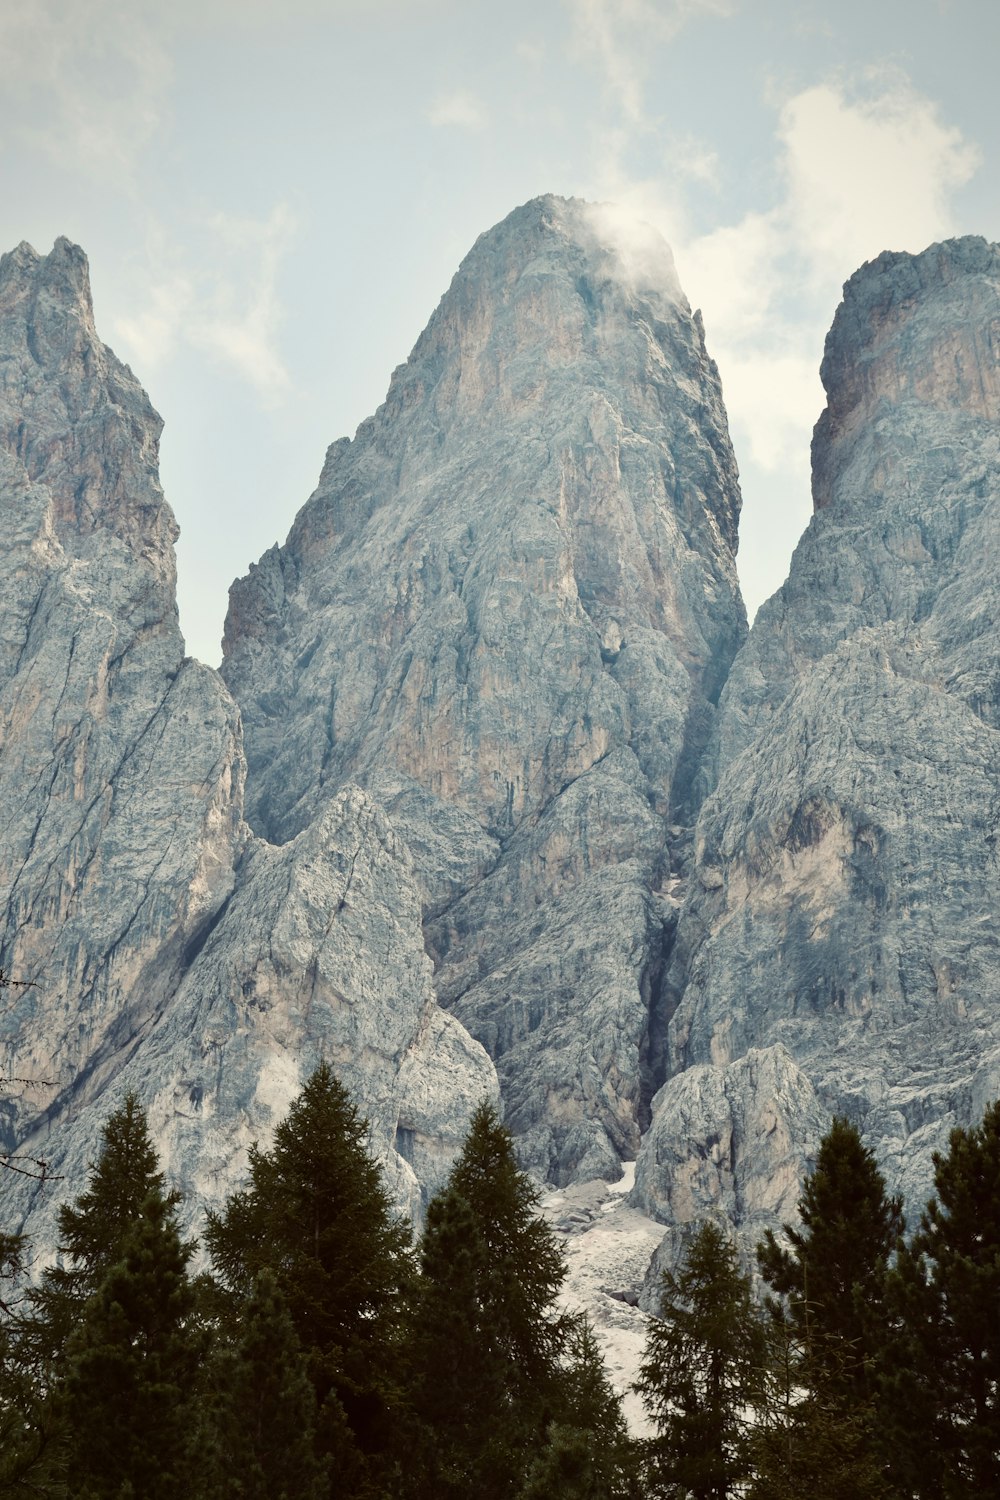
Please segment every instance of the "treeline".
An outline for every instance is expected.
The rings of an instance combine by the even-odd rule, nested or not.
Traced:
[[[537,1192],[517,1166],[511,1138],[491,1108],[481,1107],[444,1189],[431,1203],[419,1248],[395,1216],[367,1146],[367,1126],[325,1064],[306,1083],[268,1151],[251,1148],[247,1186],[207,1219],[208,1271],[192,1273],[193,1244],[179,1233],[177,1195],[168,1191],[135,1096],[108,1119],[86,1190],[59,1211],[60,1258],[20,1300],[8,1299],[0,1329],[0,1495],[65,1497],[69,1500],[599,1500],[827,1499],[892,1500],[1000,1494],[1000,1106],[975,1130],[953,1132],[950,1153],[937,1161],[936,1195],[906,1244],[901,1210],[851,1125],[835,1120],[800,1202],[801,1223],[757,1250],[770,1301],[761,1308],[724,1230],[709,1222],[695,1232],[678,1272],[664,1275],[661,1317],[652,1322],[638,1383],[655,1435],[631,1440],[587,1321],[559,1309],[565,1267],[558,1241],[537,1214]],[[22,1277],[26,1245],[0,1236],[1,1269],[12,1289]]]

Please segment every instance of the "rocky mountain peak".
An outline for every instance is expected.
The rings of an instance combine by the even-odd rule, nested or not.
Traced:
[[[813,491],[817,510],[833,502],[839,483],[853,473],[850,458],[857,434],[869,429],[874,436],[892,412],[913,405],[962,420],[977,419],[996,424],[1000,416],[1000,249],[976,236],[934,244],[920,255],[886,252],[851,276],[827,338],[821,374],[829,400],[813,438]],[[877,462],[870,476],[877,490],[883,487]]]
[[[375,415],[329,450],[317,490],[297,517],[284,547],[273,549],[232,588],[222,672],[242,711],[249,768],[248,811],[254,829],[280,844],[297,835],[346,781],[357,781],[383,803],[412,852],[423,891],[427,948],[436,965],[436,993],[503,1065],[509,1118],[544,1175],[618,1169],[619,1156],[633,1152],[658,1065],[650,1003],[671,912],[652,891],[669,864],[667,828],[688,816],[718,693],[746,626],[734,565],[739,488],[717,373],[662,239],[603,208],[547,196],[522,206],[476,242]]]
[[[17,465],[25,482],[44,486],[49,500],[49,522],[62,547],[75,554],[106,545],[108,536],[116,537],[128,553],[142,558],[157,602],[150,607],[176,623],[174,542],[179,531],[158,482],[158,446],[162,423],[135,377],[100,340],[95,328],[87,258],[79,247],[60,237],[46,257],[24,242],[0,260],[0,447]]]

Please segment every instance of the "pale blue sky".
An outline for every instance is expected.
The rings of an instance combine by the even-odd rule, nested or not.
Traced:
[[[216,664],[229,583],[285,532],[316,481],[326,447],[374,410],[473,239],[520,202],[545,191],[618,201],[623,234],[635,217],[652,220],[670,238],[688,297],[704,309],[708,346],[719,362],[745,491],[740,570],[750,611],[783,580],[790,552],[809,514],[807,443],[822,402],[817,373],[824,335],[850,271],[885,247],[917,250],[950,233],[978,233],[1000,240],[1000,7],[992,0],[850,0],[838,5],[762,0],[358,0],[172,0],[0,0],[0,248],[27,239],[43,252],[62,233],[89,253],[99,332],[136,371],[165,420],[161,477],[182,528],[179,556],[181,619],[192,654]]]

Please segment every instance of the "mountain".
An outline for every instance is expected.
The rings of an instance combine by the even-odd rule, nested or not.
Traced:
[[[415,858],[437,997],[487,1048],[499,1071],[507,1115],[526,1162],[551,1182],[620,1174],[620,1159],[634,1157],[663,1068],[663,1020],[655,999],[675,916],[671,843],[699,799],[697,773],[722,684],[746,629],[734,565],[740,494],[717,374],[662,239],[623,240],[604,212],[582,203],[545,196],[518,209],[476,243],[374,417],[329,450],[319,483],[282,548],[272,549],[231,592],[222,670],[245,724],[250,819],[261,837],[290,839],[350,780],[381,801]]]
[[[975,1121],[1000,1090],[997,822],[1000,781],[1000,658],[995,644],[1000,592],[1000,248],[971,237],[936,245],[920,255],[884,254],[850,278],[826,344],[822,373],[828,400],[812,441],[814,516],[793,557],[788,581],[762,609],[724,688],[710,759],[714,786],[698,818],[694,864],[665,981],[671,1079],[661,1093],[637,1169],[637,1200],[667,1220],[717,1207],[751,1226],[770,1207],[787,1208],[820,1124],[835,1110],[857,1122],[893,1184],[918,1208],[931,1189],[931,1151],[945,1147],[950,1127]]]
[[[254,837],[242,817],[245,771],[239,713],[218,674],[185,657],[177,618],[173,545],[178,530],[156,478],[160,421],[134,377],[96,337],[84,254],[63,239],[43,258],[25,244],[0,260],[0,503],[4,532],[0,621],[0,892],[5,903],[3,1053],[2,1144],[22,1170],[5,1174],[8,1222],[26,1215],[45,1244],[63,1187],[37,1181],[30,1159],[43,1159],[71,1188],[82,1180],[101,1123],[128,1087],[141,1093],[171,1175],[189,1195],[192,1215],[235,1183],[245,1170],[245,1147],[281,1118],[309,1068],[325,1054],[363,1099],[399,1202],[416,1209],[446,1169],[479,1099],[496,1095],[495,1073],[481,1048],[434,1002],[410,857],[380,808],[356,787],[346,787],[298,837],[277,849]]]
[[[64,1181],[4,1173],[6,1216],[50,1244],[54,1206],[82,1179],[100,1124],[128,1088],[137,1089],[192,1218],[240,1179],[249,1142],[266,1138],[317,1059],[329,1058],[366,1113],[397,1204],[419,1220],[480,1099],[500,1096],[525,1163],[555,1189],[548,1209],[574,1241],[579,1283],[601,1297],[620,1232],[627,1285],[615,1286],[620,1348],[635,1346],[635,1268],[663,1227],[668,1261],[692,1218],[724,1213],[746,1240],[789,1215],[832,1111],[848,1114],[913,1205],[929,1190],[931,1152],[1000,1090],[997,939],[1000,658],[996,649],[1000,401],[1000,249],[973,238],[877,259],[848,281],[823,357],[827,404],[813,439],[815,513],[781,589],[747,632],[735,571],[740,494],[717,371],[662,241],[596,206],[544,196],[518,209],[476,242],[375,415],[328,450],[317,487],[287,537],[232,587],[221,676],[185,657],[174,597],[174,522],[157,480],[158,419],[135,378],[96,337],[83,252],[61,240],[46,258],[24,245],[0,260],[0,503],[8,542],[0,559],[0,887],[5,898],[2,1145]]]

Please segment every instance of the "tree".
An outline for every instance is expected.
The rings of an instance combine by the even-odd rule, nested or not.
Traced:
[[[836,1117],[820,1146],[815,1170],[806,1182],[799,1204],[801,1227],[783,1226],[789,1247],[780,1245],[770,1230],[757,1251],[763,1277],[779,1297],[771,1304],[778,1342],[784,1346],[782,1419],[770,1421],[788,1475],[815,1496],[876,1495],[884,1493],[884,1466],[876,1402],[889,1325],[886,1290],[889,1267],[900,1246],[904,1225],[900,1198],[887,1196],[884,1178],[856,1130],[846,1119]],[[762,1467],[773,1487],[778,1482],[766,1463]]]
[[[20,1341],[22,1355],[44,1370],[58,1363],[88,1298],[96,1292],[110,1268],[120,1260],[126,1238],[140,1218],[150,1193],[162,1200],[168,1215],[180,1201],[178,1193],[167,1193],[144,1113],[136,1094],[130,1091],[102,1128],[100,1155],[92,1168],[88,1186],[73,1204],[63,1204],[58,1215],[60,1261],[44,1271],[40,1286],[29,1295],[33,1313],[26,1322]]]
[[[412,1401],[425,1436],[422,1467],[412,1477],[411,1492],[445,1496],[509,1497],[523,1484],[531,1457],[544,1443],[549,1424],[560,1412],[566,1355],[572,1320],[556,1311],[555,1302],[566,1271],[552,1230],[535,1214],[538,1196],[533,1184],[517,1167],[512,1140],[491,1105],[477,1109],[462,1151],[443,1190],[430,1202],[421,1250],[421,1273],[408,1338]]]
[[[692,1495],[698,1500],[721,1500],[736,1492],[749,1473],[747,1416],[758,1400],[764,1361],[764,1329],[752,1298],[749,1278],[741,1273],[734,1248],[715,1222],[705,1221],[691,1240],[678,1273],[663,1272],[660,1314],[651,1324],[637,1386],[656,1431],[647,1448],[647,1465],[652,1495],[675,1497]]]
[[[324,1465],[315,1454],[316,1403],[313,1388],[307,1374],[302,1348],[272,1271],[260,1272],[251,1297],[242,1309],[236,1346],[219,1351],[212,1365],[209,1431],[203,1488],[206,1500],[322,1500],[330,1491]]]
[[[317,1067],[276,1132],[270,1151],[250,1150],[250,1187],[231,1196],[221,1214],[209,1214],[206,1239],[217,1271],[236,1308],[252,1296],[260,1272],[271,1271],[304,1352],[317,1403],[317,1453],[336,1462],[345,1491],[348,1468],[355,1494],[376,1483],[393,1443],[398,1359],[394,1347],[405,1292],[413,1276],[408,1227],[395,1218],[377,1166],[367,1151],[368,1127],[326,1062]]]
[[[896,1321],[883,1383],[887,1424],[904,1494],[951,1497],[1000,1493],[1000,1101],[989,1106],[979,1127],[952,1130],[947,1155],[934,1154],[935,1190],[909,1248],[901,1254],[890,1289]]]
[[[521,1500],[628,1500],[640,1494],[637,1446],[629,1436],[620,1399],[610,1384],[595,1335],[585,1314],[574,1319],[568,1333],[557,1417],[548,1430],[546,1445],[531,1465]]]
[[[764,1279],[783,1300],[783,1306],[814,1361],[827,1365],[827,1377],[857,1400],[870,1399],[874,1386],[874,1369],[884,1343],[887,1318],[885,1297],[887,1270],[901,1242],[904,1225],[901,1198],[887,1196],[885,1181],[870,1151],[863,1146],[857,1128],[838,1116],[821,1143],[814,1172],[808,1178],[798,1205],[802,1228],[783,1226],[790,1248],[780,1246],[771,1230],[758,1248],[758,1259]]]
[[[65,1421],[70,1494],[84,1500],[119,1500],[128,1495],[146,1500],[171,1500],[190,1489],[194,1462],[188,1442],[197,1396],[196,1382],[207,1343],[196,1313],[196,1291],[186,1271],[194,1246],[181,1240],[172,1203],[155,1189],[148,1194],[137,1218],[124,1235],[121,1259],[108,1269],[95,1293],[88,1299],[66,1349],[65,1374],[56,1394]]]

